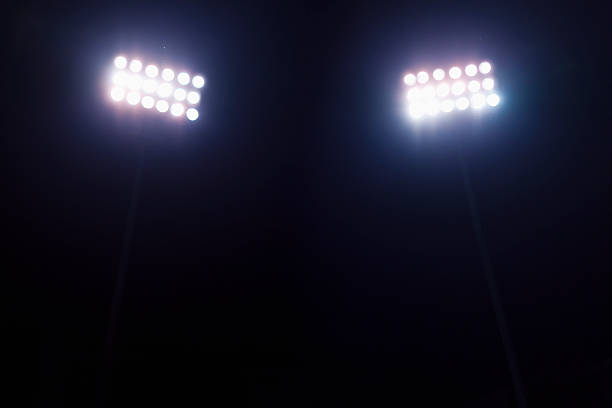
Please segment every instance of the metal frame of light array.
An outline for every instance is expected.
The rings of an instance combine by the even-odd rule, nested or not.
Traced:
[[[484,61],[477,64],[471,63],[464,66],[454,66],[447,70],[437,68],[431,72],[421,71],[414,73],[409,73],[404,76],[403,80],[408,89],[405,95],[408,116],[413,120],[419,120],[425,117],[434,117],[440,114],[471,109],[476,111],[495,107],[500,103],[500,97],[495,91],[496,87],[492,72],[492,66],[490,62]]]
[[[176,118],[186,118],[191,121],[197,120],[199,116],[198,108],[201,97],[201,90],[205,83],[203,76],[198,74],[193,76],[186,72],[182,71],[175,74],[174,70],[168,67],[161,68],[154,64],[145,64],[139,59],[128,60],[124,55],[118,55],[114,60],[109,85],[109,97],[116,103],[124,103],[133,108],[139,106],[147,110],[154,110],[163,114],[168,114]]]

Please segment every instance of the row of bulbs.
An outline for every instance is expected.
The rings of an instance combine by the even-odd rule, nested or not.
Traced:
[[[123,70],[127,68],[134,73],[139,73],[143,70],[143,65],[141,61],[137,59],[134,59],[129,62],[129,68],[127,59],[123,56],[117,56],[114,60],[114,66],[118,69]],[[178,83],[184,86],[188,85],[190,82],[196,88],[201,88],[204,86],[205,82],[204,78],[200,75],[196,75],[191,78],[189,74],[185,72],[181,72],[176,75],[176,79]],[[150,64],[144,68],[145,75],[150,78],[156,78],[160,73],[159,69],[156,65]],[[175,74],[173,70],[169,68],[164,68],[161,72],[161,78],[165,81],[170,82],[175,79]]]
[[[469,77],[474,77],[480,72],[481,74],[486,75],[490,73],[492,69],[491,63],[484,61],[477,66],[474,64],[468,64],[464,70],[465,74]],[[403,77],[406,85],[411,86],[415,85],[417,83],[424,84],[429,81],[429,75],[426,71],[421,71],[416,74],[409,73]],[[463,71],[459,67],[455,66],[450,68],[447,75],[452,79],[457,79],[461,77]],[[433,71],[432,75],[434,79],[438,81],[442,80],[446,77],[446,73],[443,69],[439,68]]]
[[[191,91],[187,92],[184,88],[178,88],[174,89],[170,83],[164,82],[160,84],[154,79],[143,79],[138,75],[130,75],[123,71],[121,71],[114,74],[111,81],[118,87],[126,87],[133,91],[142,91],[149,94],[157,93],[160,98],[167,98],[172,95],[176,100],[181,102],[187,100],[188,103],[195,105],[200,101],[200,94],[196,91]]]
[[[185,109],[185,107],[182,103],[176,102],[171,105],[168,101],[161,99],[156,101],[152,96],[146,95],[142,97],[138,91],[130,91],[126,93],[123,88],[116,87],[111,90],[110,96],[114,101],[119,102],[125,99],[127,103],[133,106],[140,104],[146,109],[152,109],[154,106],[158,112],[163,113],[170,111],[171,115],[178,117],[184,114],[188,119],[194,121],[200,116],[198,110],[192,107]]]
[[[478,110],[483,108],[487,105],[494,107],[500,103],[500,97],[495,93],[484,96],[486,95],[479,93],[473,95],[469,100],[467,97],[461,97],[456,100],[449,99],[439,102],[435,99],[426,102],[418,101],[410,104],[408,108],[408,112],[413,119],[417,119],[427,114],[431,116],[435,116],[440,112],[449,113],[456,109],[462,111],[467,109],[471,106],[473,109]]]
[[[422,88],[416,87],[410,88],[407,93],[408,100],[412,101],[420,99],[430,99],[437,96],[443,98],[451,94],[458,96],[462,94],[467,90],[472,93],[479,92],[481,89],[487,91],[492,91],[495,85],[493,78],[486,78],[481,81],[476,80],[472,80],[467,83],[461,81],[457,81],[450,85],[446,82],[438,84],[435,88],[433,85],[428,85]]]

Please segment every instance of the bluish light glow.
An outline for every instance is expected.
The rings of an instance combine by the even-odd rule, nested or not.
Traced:
[[[148,77],[153,78],[157,77],[157,76],[159,72],[158,67],[154,65],[148,65],[145,69],[145,73]]]
[[[404,76],[404,83],[409,86],[412,86],[416,84],[417,79],[415,75],[411,73],[408,74]]]
[[[196,88],[200,89],[201,88],[205,85],[205,80],[201,75],[197,75],[192,78],[192,85]]]
[[[117,69],[125,69],[127,65],[127,59],[123,56],[117,56],[114,60],[114,64]]]
[[[490,73],[492,68],[490,63],[486,61],[484,61],[479,64],[479,69],[481,73],[485,75],[489,73],[489,71]]]
[[[131,61],[129,67],[132,72],[137,73],[141,71],[142,69],[142,62],[139,60],[135,59]]]
[[[186,116],[189,120],[194,121],[199,117],[199,113],[198,113],[197,109],[193,108],[188,108],[186,112]]]
[[[434,79],[439,81],[444,79],[445,75],[445,71],[442,69],[438,68],[433,71],[433,75]]]
[[[411,103],[409,106],[409,115],[414,119],[418,119],[422,117],[425,113],[425,106],[418,102],[414,102],[416,103]]]
[[[185,73],[187,72],[182,72],[177,75],[177,80],[181,85],[185,85],[189,84],[190,80],[189,74]]]
[[[417,81],[422,84],[426,83],[429,79],[429,75],[424,71],[422,71],[417,74]]]
[[[151,109],[155,105],[155,101],[152,97],[147,95],[143,97],[141,102],[143,107],[146,109]]]
[[[500,97],[496,94],[489,94],[487,97],[487,104],[492,107],[493,107],[497,106],[500,102]]]
[[[465,71],[466,75],[471,77],[475,76],[478,72],[476,65],[472,64],[470,64],[465,67]]]

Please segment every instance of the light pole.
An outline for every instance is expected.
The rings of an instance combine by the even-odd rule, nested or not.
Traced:
[[[447,70],[437,68],[430,72],[423,70],[413,73],[407,73],[402,80],[408,89],[405,93],[405,108],[410,120],[416,122],[432,120],[435,116],[465,113],[470,110],[476,113],[497,107],[502,100],[496,90],[491,62],[483,61],[478,64],[470,63],[464,66],[453,66]],[[518,364],[507,321],[503,309],[496,280],[493,271],[480,219],[475,196],[472,188],[467,165],[459,147],[459,159],[465,192],[484,273],[506,357],[517,401],[520,408],[527,408],[527,402]]]
[[[170,67],[160,67],[152,62],[146,65],[138,58],[129,59],[123,55],[119,55],[114,58],[107,80],[106,98],[118,109],[130,111],[139,116],[136,120],[148,120],[147,114],[154,112],[175,121],[196,121],[200,115],[198,109],[201,98],[201,90],[205,84],[204,76],[197,74],[192,76],[182,69],[177,73]],[[99,406],[105,406],[105,383],[112,380],[112,346],[117,328],[131,245],[134,233],[135,221],[144,162],[144,142],[139,140],[140,147],[137,167],[132,189],[130,202],[122,244],[115,286],[112,297],[109,320],[105,338],[102,371],[98,378],[97,390]],[[141,136],[140,131],[136,131],[137,135]]]

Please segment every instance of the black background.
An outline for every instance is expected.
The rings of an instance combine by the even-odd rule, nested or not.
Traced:
[[[278,2],[17,3],[11,7],[3,104],[3,258],[7,307],[8,371],[25,406],[94,406],[96,399],[105,399],[108,406],[180,405],[239,406],[515,406],[509,372],[483,274],[460,172],[458,153],[463,154],[469,168],[491,258],[531,406],[612,406],[610,303],[610,157],[608,29],[605,13],[589,3],[359,2]],[[154,115],[128,113],[110,104],[104,92],[105,71],[117,53],[181,63],[206,75],[200,121],[182,124]],[[414,127],[402,114],[398,100],[405,71],[483,59],[492,60],[504,103],[494,112]],[[142,179],[121,310],[112,349],[112,376],[99,391],[104,343],[131,193],[140,153],[143,157]]]

